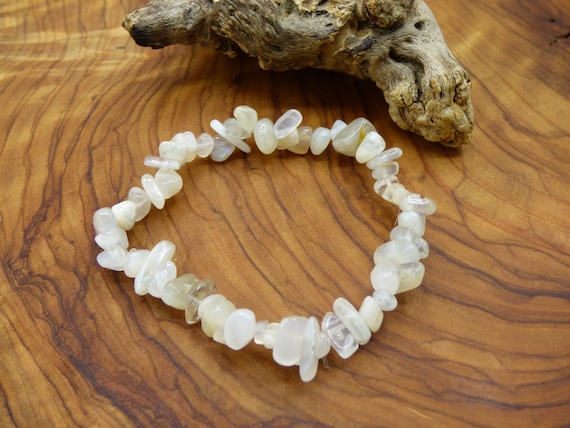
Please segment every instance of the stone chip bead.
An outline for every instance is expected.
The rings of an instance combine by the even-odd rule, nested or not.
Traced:
[[[380,328],[383,321],[384,315],[381,307],[379,302],[371,296],[367,296],[363,301],[359,310],[359,314],[366,324],[372,333],[376,333]]]
[[[355,158],[358,162],[362,164],[367,162],[379,155],[385,150],[386,143],[382,136],[376,131],[370,131],[364,138],[360,144],[355,154]]]
[[[273,349],[273,359],[279,364],[285,366],[291,366],[299,364],[301,348],[307,318],[299,316],[289,316],[291,317],[286,317],[281,320]]]
[[[406,292],[412,290],[416,288],[422,283],[425,272],[425,268],[422,262],[411,262],[403,264],[398,267],[399,283],[398,290],[394,294]]]
[[[240,126],[236,119],[231,118],[226,120],[223,124],[218,120],[212,120],[209,125],[221,136],[230,143],[245,153],[251,153],[251,147],[243,140],[250,136],[250,134]]]
[[[178,133],[170,140],[178,146],[177,151],[184,152],[185,154],[183,161],[179,163],[190,162],[194,160],[197,153],[197,140],[193,133],[189,131]]]
[[[426,258],[429,254],[429,246],[427,242],[421,237],[408,228],[400,225],[397,225],[390,233],[390,240],[406,240],[412,243],[417,247],[420,254],[420,259]]]
[[[403,153],[401,149],[397,147],[394,147],[387,150],[383,151],[379,154],[373,158],[366,162],[366,167],[372,170],[377,167],[385,163],[393,161],[401,157]]]
[[[310,317],[305,324],[301,345],[299,363],[299,371],[302,381],[307,382],[311,381],[317,374],[319,357],[317,351],[321,335],[319,323],[315,317]]]
[[[279,329],[280,323],[269,323],[265,320],[263,321],[258,321],[256,324],[256,329],[254,337],[255,344],[262,345],[267,349],[273,349],[276,341],[277,335]]]
[[[216,330],[213,337],[216,342],[226,344],[231,350],[239,350],[243,348],[254,338],[256,325],[256,320],[255,315],[250,309],[237,309],[228,316],[223,326]]]
[[[290,109],[283,114],[280,118],[276,120],[274,127],[275,136],[278,140],[286,138],[289,135],[299,126],[303,119],[302,115],[298,110],[294,109]]]
[[[402,211],[415,211],[425,216],[431,215],[435,213],[437,209],[435,202],[429,198],[423,197],[419,194],[415,193],[410,193],[400,202],[399,206]]]
[[[298,141],[294,146],[288,147],[288,150],[296,154],[304,155],[309,151],[311,139],[313,131],[311,127],[307,126],[302,126],[297,129]]]
[[[425,232],[426,219],[425,216],[415,211],[402,211],[397,218],[397,224],[400,226],[406,227],[419,237],[423,236]]]
[[[154,271],[153,277],[148,286],[148,293],[152,296],[160,299],[164,288],[168,282],[176,278],[177,274],[177,269],[175,264],[169,259],[164,265]]]
[[[392,241],[389,241],[379,246],[374,253],[374,262],[376,266],[383,261],[388,261],[398,265],[413,262],[418,262],[420,259],[420,255],[416,246],[412,243],[406,240],[396,240]]]
[[[118,224],[114,215],[111,208],[106,207],[96,210],[93,216],[93,224],[96,234],[99,234],[113,229],[118,228]]]
[[[199,281],[195,275],[189,274],[185,274],[167,282],[163,289],[160,297],[164,303],[176,309],[183,310],[186,308],[186,303],[192,286]]]
[[[357,118],[341,130],[337,135],[333,137],[332,142],[333,148],[339,153],[349,156],[355,156],[356,153],[359,146],[367,134],[373,131],[376,131],[371,122],[364,118]]]
[[[141,221],[150,211],[152,205],[150,200],[146,192],[140,187],[134,186],[129,191],[128,196],[128,200],[134,202],[137,210],[137,213],[135,219],[136,222]]]
[[[372,270],[370,276],[371,283],[375,291],[376,290],[384,289],[393,294],[397,292],[400,286],[398,266],[390,261],[386,260],[381,260]]]
[[[214,145],[213,149],[210,155],[211,159],[216,162],[223,162],[229,158],[235,150],[235,146],[229,142],[223,137],[220,135],[216,135],[213,137]]]
[[[258,120],[258,113],[252,108],[248,106],[242,105],[243,106],[238,106],[234,109],[233,114],[240,126],[246,131],[250,134],[253,133],[256,124]]]
[[[116,246],[127,249],[129,244],[127,235],[124,229],[118,227],[102,232],[95,236],[95,241],[99,247],[105,250],[110,249]]]
[[[141,178],[141,185],[149,199],[154,206],[159,209],[163,208],[165,204],[165,198],[156,181],[154,177],[150,174],[144,174]]]
[[[175,245],[167,240],[163,240],[156,244],[146,259],[144,264],[137,275],[136,275],[134,283],[135,293],[139,295],[143,295],[147,294],[150,286],[155,279],[155,275],[159,273],[166,264],[167,262],[171,261],[175,251]]]
[[[341,358],[346,359],[353,355],[357,350],[359,346],[358,343],[350,331],[334,313],[329,312],[325,314],[321,323],[321,328],[329,337],[331,346],[338,354]]]
[[[354,306],[346,299],[341,297],[336,299],[333,304],[333,312],[348,329],[357,342],[361,345],[367,344],[371,337],[371,332]]]
[[[165,199],[169,199],[178,193],[182,189],[183,185],[183,181],[180,175],[174,170],[160,168],[155,175],[155,180],[160,191]]]
[[[264,118],[257,122],[254,128],[254,138],[257,146],[260,151],[264,154],[270,154],[276,150],[278,145],[278,140],[274,132],[274,124],[270,119]]]
[[[119,246],[114,246],[114,247],[106,249],[102,252],[98,254],[96,259],[98,264],[102,267],[110,270],[117,271],[123,271],[127,254],[127,250]]]
[[[212,294],[202,300],[198,307],[198,315],[200,319],[203,332],[208,336],[212,338],[217,330],[224,325],[230,314],[236,310],[236,306],[224,296],[220,294]]]
[[[387,290],[376,290],[373,294],[373,298],[378,302],[380,306],[382,311],[392,311],[396,309],[398,303],[396,297]]]
[[[196,154],[201,158],[205,158],[209,156],[214,148],[214,140],[212,136],[208,133],[204,132],[198,136],[196,140],[197,144]]]
[[[331,133],[330,129],[323,127],[317,127],[313,132],[311,137],[310,146],[310,150],[313,155],[319,155],[323,153],[326,149],[330,142],[331,138]]]
[[[131,201],[126,200],[112,206],[112,211],[117,221],[118,226],[122,229],[126,231],[131,230],[136,222],[137,214],[137,207],[135,203]]]
[[[159,144],[159,157],[172,160],[179,162],[181,164],[185,163],[188,148],[184,142],[179,140],[175,141],[165,141]]]
[[[124,270],[125,275],[130,278],[135,278],[144,266],[149,255],[151,251],[144,249],[136,249],[132,248],[128,253],[126,257],[125,263]]]
[[[203,300],[210,295],[217,294],[217,288],[213,280],[209,279],[206,279],[191,283],[185,307],[185,319],[188,324],[196,324],[200,319],[198,311],[200,305]]]

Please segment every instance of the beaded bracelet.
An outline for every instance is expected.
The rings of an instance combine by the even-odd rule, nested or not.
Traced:
[[[131,187],[126,200],[108,208],[101,208],[94,213],[93,224],[96,232],[95,241],[103,250],[97,257],[97,262],[104,268],[123,272],[134,281],[135,293],[142,296],[148,294],[161,299],[167,305],[185,311],[186,322],[191,325],[200,321],[205,335],[234,350],[243,349],[251,340],[271,350],[274,360],[284,366],[298,365],[301,379],[307,383],[315,377],[319,359],[328,367],[326,357],[332,347],[343,359],[350,357],[380,329],[385,311],[393,311],[397,305],[396,294],[415,289],[422,282],[425,270],[420,260],[428,256],[428,243],[423,239],[426,217],[436,211],[435,203],[430,199],[408,191],[398,180],[399,164],[395,161],[403,154],[399,148],[386,149],[385,141],[367,119],[359,118],[348,124],[338,119],[331,128],[300,126],[303,117],[298,110],[290,109],[274,123],[266,118],[258,120],[257,111],[245,105],[234,109],[234,117],[222,122],[213,119],[210,124],[217,134],[203,133],[196,138],[191,132],[180,133],[159,145],[159,156],[147,156],[144,165],[157,169],[155,175],[145,174],[141,177],[141,187]],[[310,151],[315,155],[321,154],[331,142],[337,152],[356,158],[357,162],[366,164],[375,180],[374,189],[377,194],[400,208],[397,224],[390,233],[390,240],[377,248],[373,255],[374,265],[370,275],[373,293],[365,298],[358,310],[342,296],[334,301],[332,311],[325,314],[320,324],[316,317],[288,316],[278,322],[258,321],[250,309],[236,309],[235,305],[218,292],[213,280],[200,280],[192,274],[177,275],[177,268],[172,260],[176,246],[168,241],[160,241],[152,250],[128,249],[127,231],[148,214],[152,205],[159,209],[182,188],[182,177],[176,172],[182,165],[199,157],[223,162],[237,149],[249,154],[251,148],[245,141],[252,133],[258,149],[265,155],[284,148],[300,155]]]

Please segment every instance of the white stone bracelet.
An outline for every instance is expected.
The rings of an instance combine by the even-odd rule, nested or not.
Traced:
[[[244,105],[234,109],[234,116],[223,123],[214,119],[210,126],[218,133],[212,136],[206,132],[196,137],[190,132],[180,133],[159,145],[159,156],[146,157],[143,164],[157,169],[155,175],[145,174],[141,177],[142,187],[131,187],[127,199],[109,208],[101,208],[94,213],[95,242],[104,250],[97,256],[97,262],[104,268],[123,272],[134,281],[135,292],[139,295],[151,294],[170,306],[185,311],[186,322],[191,325],[200,321],[206,335],[234,350],[242,349],[253,339],[255,343],[272,350],[274,361],[283,366],[298,365],[301,379],[307,383],[315,377],[320,358],[327,368],[326,356],[332,347],[342,358],[348,358],[380,329],[385,311],[394,310],[397,305],[396,294],[414,289],[420,285],[424,275],[424,266],[419,260],[428,256],[428,244],[423,238],[426,216],[435,213],[436,207],[432,200],[408,191],[396,178],[400,167],[396,161],[403,153],[398,147],[385,150],[385,142],[367,119],[359,118],[348,124],[337,119],[331,129],[300,126],[302,119],[300,111],[290,109],[273,124],[268,118],[258,120],[257,111]],[[373,256],[375,265],[369,275],[374,292],[364,299],[358,311],[348,300],[341,297],[334,301],[332,311],[325,314],[320,325],[316,317],[288,316],[278,322],[258,321],[250,309],[237,309],[226,297],[218,293],[212,280],[200,280],[190,273],[177,276],[177,266],[172,262],[175,246],[169,241],[160,241],[152,250],[138,249],[127,250],[129,245],[126,232],[147,215],[152,205],[159,209],[182,188],[182,179],[176,170],[197,156],[223,162],[238,148],[247,153],[252,150],[245,141],[252,134],[260,151],[267,155],[278,149],[286,149],[299,154],[312,153],[319,156],[331,142],[335,150],[367,165],[376,181],[374,189],[377,194],[400,208],[396,227],[390,232],[390,241],[378,247]]]

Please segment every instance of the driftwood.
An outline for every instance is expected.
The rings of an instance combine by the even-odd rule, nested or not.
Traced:
[[[298,69],[308,67],[334,70],[373,80],[384,93],[392,119],[402,128],[419,134],[429,141],[436,141],[448,146],[458,146],[470,141],[473,125],[473,111],[470,95],[470,78],[448,48],[432,12],[422,0],[153,0],[146,6],[132,12],[125,18],[123,25],[139,45],[160,48],[173,44],[196,44],[234,55],[240,51],[257,58],[261,68],[275,70]]]

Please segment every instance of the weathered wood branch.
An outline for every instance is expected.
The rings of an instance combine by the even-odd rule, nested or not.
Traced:
[[[428,6],[421,0],[153,0],[146,6],[130,13],[125,19],[123,25],[139,45],[160,48],[173,44],[197,44],[233,55],[240,51],[257,58],[261,68],[275,70],[298,69],[308,67],[334,70],[373,80],[384,93],[392,119],[402,128],[419,134],[429,141],[436,141],[448,146],[457,146],[470,142],[473,126],[473,110],[470,95],[471,82],[468,75],[447,47],[437,22]]]

